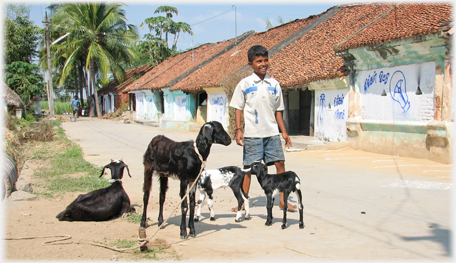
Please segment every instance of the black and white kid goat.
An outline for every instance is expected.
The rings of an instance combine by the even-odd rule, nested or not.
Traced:
[[[203,164],[209,155],[211,147],[213,143],[220,144],[227,146],[231,143],[231,138],[220,123],[216,121],[211,121],[203,125],[200,130],[195,141],[176,142],[162,135],[157,136],[152,139],[144,155],[144,183],[143,188],[144,194],[143,199],[144,207],[140,227],[145,229],[147,216],[147,208],[150,192],[152,185],[152,178],[155,173],[159,175],[160,187],[159,210],[158,223],[160,227],[163,222],[163,205],[165,200],[169,177],[180,180],[180,197],[183,198],[186,194],[188,185],[196,180],[202,169]],[[195,193],[196,186],[189,191],[189,200],[190,206],[189,223],[190,235],[196,236],[194,225]],[[188,208],[186,197],[181,204],[181,209],[182,215],[180,229],[180,235],[183,239],[187,238],[186,219]]]
[[[136,210],[130,206],[130,200],[122,185],[121,180],[123,176],[124,168],[127,168],[128,174],[131,177],[128,167],[122,160],[111,160],[111,162],[103,168],[100,177],[104,174],[105,168],[109,168],[111,171],[111,185],[106,188],[95,190],[86,194],[81,194],[71,203],[67,206],[65,210],[56,216],[59,221],[103,221],[121,216],[125,213],[133,212]]]
[[[303,217],[303,212],[302,197],[300,189],[300,180],[296,173],[292,171],[288,171],[283,173],[277,174],[268,174],[266,165],[260,162],[255,162],[251,164],[251,169],[250,173],[256,175],[259,183],[263,189],[266,195],[267,199],[267,220],[265,225],[270,226],[272,223],[272,210],[274,199],[273,197],[279,192],[284,194],[284,206],[283,210],[284,212],[282,224],[282,229],[285,229],[287,226],[287,221],[286,217],[287,209],[287,201],[288,197],[291,192],[295,192],[297,197],[299,214],[299,228],[302,229],[304,228]]]
[[[245,203],[245,220],[250,220],[249,205],[249,198],[242,188],[245,172],[246,171],[236,166],[227,166],[218,169],[204,170],[198,181],[198,189],[200,193],[199,199],[197,203],[197,211],[195,221],[198,222],[201,215],[201,209],[207,201],[207,204],[210,211],[210,220],[215,221],[215,215],[213,207],[213,195],[214,191],[220,188],[230,187],[232,190],[238,202],[238,211],[235,219],[236,223],[241,221],[243,203]]]

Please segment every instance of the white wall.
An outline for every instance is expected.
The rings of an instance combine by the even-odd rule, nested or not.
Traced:
[[[218,93],[214,94],[208,94],[207,120],[210,121],[216,121],[220,122],[223,126],[227,127],[228,125],[228,103],[227,98],[225,93]]]
[[[343,141],[347,141],[348,137],[346,129],[346,122],[348,115],[348,95],[349,89],[337,89],[333,90],[315,90],[315,137],[321,140],[334,142]]]
[[[388,68],[383,68],[360,72],[356,80],[355,86],[361,95],[360,102],[362,120],[399,121],[430,121],[434,119],[434,95],[435,73],[435,62],[427,62],[429,63],[407,65]],[[415,95],[419,85],[422,95]]]

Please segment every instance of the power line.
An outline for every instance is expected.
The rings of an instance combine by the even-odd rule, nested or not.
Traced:
[[[223,13],[210,18],[204,20],[191,25],[192,26],[205,22],[212,19],[223,15],[229,12],[234,11],[232,9]]]

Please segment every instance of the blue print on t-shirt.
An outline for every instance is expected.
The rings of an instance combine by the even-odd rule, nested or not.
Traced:
[[[254,111],[255,117],[255,124],[258,124],[258,114],[257,110]]]
[[[268,90],[273,91],[274,95],[278,94],[277,93],[276,89],[273,87],[268,87]]]
[[[253,86],[248,88],[244,91],[245,95],[246,95],[251,92],[257,91],[258,88],[255,86]]]

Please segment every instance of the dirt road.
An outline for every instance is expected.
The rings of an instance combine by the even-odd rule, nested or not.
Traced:
[[[298,229],[298,213],[288,213],[288,229],[281,230],[282,211],[278,207],[278,197],[273,210],[274,217],[273,226],[265,227],[266,213],[264,194],[254,176],[250,191],[252,220],[235,223],[235,214],[229,210],[237,204],[230,189],[216,191],[214,207],[217,221],[210,221],[207,207],[203,208],[202,220],[196,224],[197,237],[184,240],[179,238],[180,209],[171,216],[164,228],[157,233],[153,240],[159,239],[165,249],[156,258],[170,260],[179,259],[185,261],[220,261],[275,260],[286,261],[359,260],[450,260],[452,166],[426,160],[376,154],[346,148],[337,150],[308,150],[286,153],[286,169],[295,171],[301,178],[303,189],[305,229]],[[76,197],[78,193],[70,193],[61,199],[12,202],[4,202],[5,237],[72,235],[71,244],[41,245],[51,239],[5,240],[4,258],[11,260],[131,260],[146,258],[140,253],[121,253],[87,244],[89,242],[108,242],[116,240],[137,240],[139,224],[133,224],[121,218],[105,222],[60,222],[54,217]],[[142,157],[150,140],[156,135],[164,134],[175,140],[193,140],[197,133],[173,131],[135,124],[126,124],[116,121],[80,118],[77,122],[64,122],[63,126],[69,138],[81,146],[87,161],[102,167],[113,159],[122,159],[129,167],[133,178],[123,177],[124,188],[138,211],[142,214]],[[210,169],[228,165],[241,165],[242,149],[234,143],[229,146],[213,145],[206,167]],[[154,179],[148,213],[150,227],[146,229],[149,236],[157,230],[158,200],[158,182]],[[178,182],[171,179],[163,214],[166,218],[178,203]],[[296,203],[293,194],[289,201]]]

